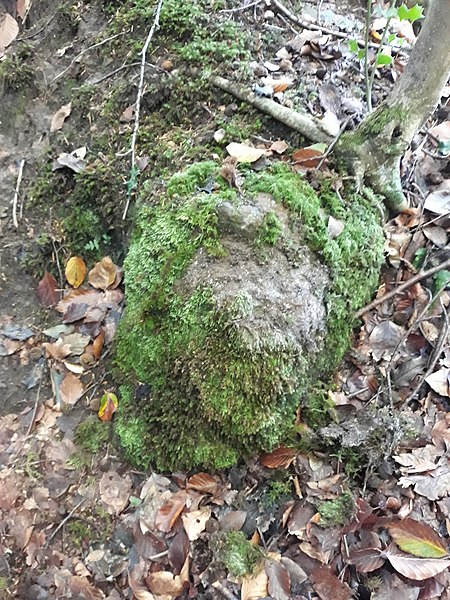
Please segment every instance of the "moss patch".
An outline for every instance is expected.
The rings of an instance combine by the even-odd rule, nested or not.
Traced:
[[[226,533],[222,536],[217,545],[216,557],[219,562],[222,562],[230,573],[236,576],[242,576],[252,573],[258,563],[261,561],[262,555],[261,551],[248,540],[243,532],[238,531]]]
[[[319,502],[317,507],[320,514],[320,520],[319,524],[324,527],[332,527],[341,526],[347,524],[356,513],[356,505],[355,500],[351,492],[347,491],[341,494],[337,499],[328,501]]]
[[[239,204],[238,196],[217,176],[218,164],[211,162],[196,164],[169,180],[165,195],[157,199],[150,196],[139,212],[134,236],[125,265],[127,298],[127,309],[119,328],[117,346],[117,365],[127,381],[118,416],[117,431],[129,459],[143,467],[152,459],[160,469],[201,465],[219,468],[231,465],[250,452],[270,449],[293,434],[295,411],[302,396],[313,388],[312,382],[317,376],[329,374],[346,350],[351,329],[349,315],[366,301],[376,285],[382,256],[383,236],[372,208],[358,197],[352,197],[352,203],[344,204],[327,188],[319,198],[306,182],[282,164],[262,173],[247,172],[244,185],[245,194],[255,196],[261,192],[270,192],[277,203],[289,211],[292,228],[299,233],[299,241],[279,239],[281,225],[271,212],[263,230],[270,234],[265,244],[281,246],[294,264],[297,259],[295,243],[311,246],[331,275],[331,284],[327,295],[328,331],[325,343],[311,366],[295,347],[271,339],[247,340],[230,325],[247,310],[245,298],[238,294],[232,304],[218,311],[211,289],[205,284],[188,293],[179,282],[199,248],[210,255],[221,257],[225,251],[218,226],[217,205],[225,200]],[[330,215],[345,221],[344,232],[333,241],[328,235],[327,224]],[[220,188],[209,194],[198,192],[208,180],[215,180]]]

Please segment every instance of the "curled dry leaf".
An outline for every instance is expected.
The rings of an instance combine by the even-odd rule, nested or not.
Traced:
[[[198,539],[199,536],[205,529],[207,521],[211,518],[211,507],[203,507],[201,508],[181,515],[182,520],[184,528],[190,541],[194,541]]]
[[[105,336],[104,330],[105,329],[101,328],[99,333],[95,338],[93,342],[92,349],[92,353],[95,359],[99,361],[101,354],[103,348]]]
[[[65,275],[67,280],[69,284],[75,288],[78,288],[83,282],[87,271],[85,262],[82,257],[78,256],[72,256],[68,261],[66,265],[65,271]]]
[[[111,286],[115,281],[118,268],[112,261],[110,257],[106,256],[94,266],[94,268],[89,272],[88,281],[95,288],[105,290]]]
[[[38,284],[37,293],[38,297],[40,301],[44,306],[49,307],[53,306],[57,303],[59,299],[59,295],[57,291],[58,287],[58,284],[56,280],[51,274],[46,271],[43,277]]]
[[[288,468],[294,460],[297,452],[294,448],[290,448],[282,446],[269,453],[265,453],[260,456],[260,461],[263,466],[273,469],[280,468]]]
[[[62,106],[54,115],[52,119],[50,130],[52,132],[62,129],[62,128],[67,117],[71,114],[72,104],[70,101],[68,104]]]

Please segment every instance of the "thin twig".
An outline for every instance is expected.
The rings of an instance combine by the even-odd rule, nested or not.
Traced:
[[[378,58],[381,53],[387,39],[389,26],[393,15],[389,15],[385,24],[381,40],[378,47],[377,51],[375,55],[374,62],[370,76],[369,85],[370,95],[372,90],[375,76],[377,69],[377,64]],[[395,6],[396,0],[392,0],[390,7],[391,10]]]
[[[248,9],[252,7],[255,7],[263,1],[261,0],[255,0],[255,1],[249,4],[243,5],[239,7],[231,9],[225,9],[218,11],[221,13],[233,13],[241,11]]]
[[[426,271],[422,271],[407,281],[404,282],[396,288],[387,293],[381,297],[377,298],[367,305],[359,310],[354,314],[354,318],[357,319],[377,306],[401,293],[416,283],[439,272],[447,267],[450,267],[450,259],[449,259]]]
[[[219,592],[228,600],[238,600],[236,596],[229,590],[218,581],[216,581],[211,584],[213,588],[214,588]]]
[[[140,109],[144,86],[144,80],[146,61],[146,54],[154,33],[159,28],[159,19],[162,6],[164,0],[159,0],[155,10],[155,17],[142,50],[142,55],[140,77],[135,105],[135,121],[131,144],[131,172],[130,177],[133,177],[136,167],[136,143],[139,126]],[[122,219],[125,220],[126,218],[131,199],[131,190],[129,190],[128,196]]]
[[[12,215],[13,223],[15,228],[18,228],[17,211],[17,204],[19,196],[19,192],[25,163],[25,159],[22,159],[20,163],[16,185],[15,192],[13,200]]]
[[[348,124],[353,117],[354,116],[350,116],[341,124],[339,132],[332,141],[325,152],[322,156],[315,170],[320,170],[325,160],[332,152],[335,146],[339,140],[342,134],[345,130]]]
[[[48,27],[54,19],[57,13],[54,13],[45,24],[43,27],[27,36],[18,39],[17,41],[23,41],[31,39],[37,36],[38,35]]]
[[[89,85],[96,85],[104,81],[120,72],[121,70],[132,68],[141,65],[141,61],[128,64],[124,64],[110,72],[99,78],[89,83]],[[166,72],[162,68],[157,66],[150,63],[146,63],[146,65],[155,69],[161,72]],[[80,88],[72,88],[75,90]]]
[[[442,352],[449,330],[449,319],[447,311],[444,309],[444,317],[445,323],[439,335],[437,343],[431,355],[428,367],[425,373],[420,375],[419,381],[415,387],[403,402],[402,405],[408,404],[419,392],[427,377],[429,377],[434,371],[437,362]]]
[[[48,547],[51,542],[57,534],[59,531],[67,522],[86,499],[84,497],[68,514],[61,522],[55,530],[47,540],[45,546],[46,547]]]
[[[78,55],[74,57],[70,64],[60,73],[51,80],[50,85],[63,76],[84,54],[96,48],[101,46],[110,41],[118,37],[126,34],[127,32],[124,31],[116,34],[105,39],[89,47],[82,50]]]
[[[371,88],[370,82],[369,67],[369,55],[368,51],[369,45],[369,35],[371,23],[372,11],[372,0],[367,0],[365,30],[364,45],[365,43],[364,66],[364,73],[366,93],[366,101],[368,112],[371,113],[372,111]]]
[[[165,550],[148,558],[149,561],[154,561],[160,558],[164,557],[168,555],[168,550]]]
[[[290,11],[278,0],[271,0],[272,7],[274,8],[287,17],[292,22],[306,29],[317,31],[334,36],[338,38],[348,40],[351,36],[346,33],[338,31],[313,23],[307,21],[298,17]],[[360,48],[365,48],[365,40],[358,39],[356,42]],[[373,43],[369,43],[368,47],[378,48],[378,44]]]

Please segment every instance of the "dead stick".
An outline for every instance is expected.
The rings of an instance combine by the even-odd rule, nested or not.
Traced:
[[[159,19],[163,0],[159,0],[155,10],[153,23],[149,31],[141,53],[141,62],[140,77],[135,107],[135,119],[131,145],[131,170],[130,177],[131,179],[136,168],[136,144],[139,127],[140,109],[144,86],[144,80],[146,61],[146,56],[148,48],[155,32],[159,27]],[[131,190],[129,190],[128,196],[122,219],[125,220],[126,218],[131,199]]]
[[[25,163],[25,159],[22,159],[19,166],[19,170],[16,185],[15,192],[13,200],[13,205],[12,212],[13,224],[15,228],[18,228],[17,211],[17,205],[18,201],[21,182]]]
[[[404,282],[396,288],[381,297],[377,298],[354,314],[354,318],[357,319],[375,307],[401,293],[416,283],[450,266],[450,259],[449,259],[426,271],[420,272],[407,281]]]
[[[76,511],[86,499],[84,497],[67,515],[61,522],[55,530],[48,539],[44,547],[48,547],[51,542],[59,531],[65,524],[73,515]]]
[[[210,80],[212,84],[226,92],[245,102],[281,122],[315,142],[324,142],[328,144],[333,141],[333,136],[325,130],[325,128],[320,121],[307,114],[283,106],[271,99],[255,95],[254,93],[246,90],[241,86],[219,76],[213,76]]]

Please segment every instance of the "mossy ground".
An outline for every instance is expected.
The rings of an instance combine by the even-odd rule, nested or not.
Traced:
[[[243,191],[249,196],[267,191],[290,212],[291,224],[299,227],[302,239],[297,241],[313,249],[332,276],[327,296],[328,332],[323,346],[312,364],[307,364],[296,352],[267,345],[260,352],[245,345],[229,325],[234,315],[221,312],[219,316],[209,288],[203,286],[187,297],[177,289],[177,282],[200,246],[219,258],[222,251],[215,207],[222,200],[238,202],[237,196],[218,176],[218,163],[208,162],[194,165],[168,182],[166,194],[159,198],[147,197],[136,221],[136,229],[125,265],[128,303],[118,334],[117,365],[127,379],[116,429],[129,459],[144,467],[152,459],[160,469],[202,466],[219,468],[231,465],[250,452],[270,449],[293,435],[295,411],[302,398],[308,403],[308,396],[316,394],[313,383],[320,376],[326,377],[337,365],[348,345],[352,313],[368,299],[377,282],[384,239],[374,209],[358,196],[342,202],[325,184],[320,196],[303,180],[283,164],[276,164],[262,172],[246,171]],[[345,222],[344,230],[336,239],[330,239],[327,228],[330,215]],[[211,178],[219,183],[219,189],[210,194],[195,192]],[[270,245],[277,243],[278,222],[271,222],[265,242]],[[142,382],[149,386],[144,394],[140,393]]]

